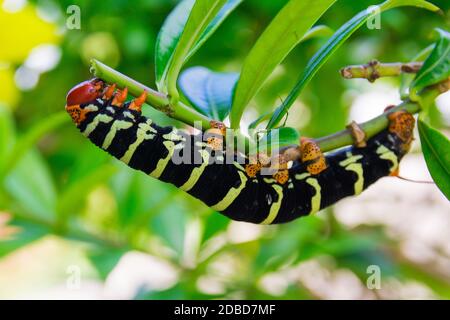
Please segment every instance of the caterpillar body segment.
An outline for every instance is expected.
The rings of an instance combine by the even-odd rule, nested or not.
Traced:
[[[123,92],[112,93],[115,88],[95,79],[78,86],[68,94],[66,109],[81,132],[96,145],[133,168],[162,181],[170,183],[187,192],[214,209],[235,220],[264,224],[284,223],[300,217],[314,213],[346,197],[358,194],[380,178],[395,173],[402,157],[409,150],[414,122],[412,115],[405,112],[396,112],[389,115],[390,127],[368,140],[365,147],[348,147],[324,156],[313,140],[303,139],[300,146],[280,154],[277,162],[262,155],[252,156],[246,159],[235,153],[229,154],[221,148],[223,140],[223,124],[214,124],[212,130],[195,136],[173,127],[160,127],[141,114],[140,109],[145,99],[145,94],[130,102],[124,102]],[[263,174],[264,168],[275,169],[273,174]]]

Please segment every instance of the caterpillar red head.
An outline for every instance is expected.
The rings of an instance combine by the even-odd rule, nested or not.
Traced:
[[[77,85],[70,90],[66,97],[66,101],[68,106],[77,105],[87,103],[94,100],[102,95],[106,84],[100,79],[95,78],[90,80],[82,82]]]
[[[146,100],[147,96],[147,92],[144,90],[139,97],[136,98],[129,102],[126,102],[128,91],[127,86],[121,90],[117,89],[115,84],[110,85],[99,79],[96,78],[80,83],[70,90],[66,98],[66,110],[78,127],[85,119],[89,112],[99,111],[109,106],[111,107],[135,112],[140,114],[142,107]]]
[[[65,109],[70,115],[75,123],[78,125],[84,120],[89,110],[83,108],[82,105],[90,102],[102,96],[105,89],[106,84],[100,79],[95,78],[90,80],[80,83],[74,87],[70,90],[66,97],[66,105]]]

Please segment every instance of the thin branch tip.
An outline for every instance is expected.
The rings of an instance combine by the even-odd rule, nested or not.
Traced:
[[[348,79],[352,79],[359,78],[366,79],[370,82],[373,82],[378,79],[382,77],[387,77],[398,76],[402,73],[417,73],[421,68],[423,64],[422,62],[398,63],[382,63],[377,60],[373,60],[363,65],[353,65],[347,66],[341,69],[340,72],[343,78]]]

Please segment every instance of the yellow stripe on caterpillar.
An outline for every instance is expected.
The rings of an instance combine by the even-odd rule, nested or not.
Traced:
[[[265,220],[261,222],[261,224],[266,225],[271,224],[276,218],[280,209],[282,200],[283,198],[283,189],[281,186],[277,185],[272,185],[272,188],[277,192],[278,196],[278,198],[276,202],[272,203],[269,213]]]
[[[230,189],[223,199],[216,204],[210,207],[214,209],[214,210],[221,211],[222,211],[228,208],[239,195],[242,190],[243,190],[245,186],[247,181],[247,177],[245,175],[242,171],[238,171],[238,172],[241,182],[238,188],[234,187]]]
[[[381,145],[377,148],[376,152],[379,156],[380,158],[384,160],[388,160],[392,162],[392,167],[391,165],[390,171],[391,173],[395,171],[397,169],[398,165],[398,159],[395,153],[387,148],[386,146],[382,145]]]
[[[309,178],[305,181],[314,188],[316,192],[315,194],[311,199],[311,209],[310,214],[313,214],[319,211],[320,210],[321,198],[321,187],[317,179],[313,178]]]
[[[115,121],[114,121],[110,129],[110,130],[106,136],[103,143],[102,148],[105,149],[109,148],[114,138],[119,130],[128,129],[132,126],[133,126],[133,123],[128,121],[121,120],[117,120]]]
[[[168,163],[171,159],[173,155],[174,151],[176,147],[173,141],[164,141],[163,143],[166,148],[168,151],[168,153],[166,157],[159,160],[156,166],[156,167],[149,175],[155,178],[159,178],[162,174]],[[176,146],[180,147],[180,144]]]
[[[113,118],[105,114],[98,114],[92,121],[92,122],[88,124],[86,128],[82,133],[84,136],[89,137],[89,136],[96,128],[99,124],[100,123],[108,123],[114,120],[113,119]]]
[[[182,190],[186,191],[186,192],[192,189],[195,185],[203,173],[208,164],[209,160],[209,152],[205,150],[201,150],[199,151],[202,157],[202,163],[199,167],[195,167],[192,171],[188,179],[180,188]]]
[[[119,159],[126,164],[128,164],[136,150],[139,145],[145,140],[150,140],[154,138],[157,131],[152,127],[151,126],[152,121],[149,119],[144,123],[140,123],[136,132],[136,140],[129,146],[127,152],[126,150],[125,154]]]

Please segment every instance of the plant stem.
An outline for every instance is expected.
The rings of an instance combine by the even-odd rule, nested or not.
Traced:
[[[155,108],[167,114],[168,116],[181,121],[194,127],[195,123],[200,123],[203,130],[209,129],[211,119],[199,113],[193,109],[179,101],[175,105],[171,105],[169,99],[166,95],[156,91],[126,76],[96,60],[92,60],[91,65],[91,72],[97,77],[109,83],[115,83],[119,88],[128,87],[129,91],[133,96],[137,96],[141,94],[143,90],[147,90],[148,96],[146,102]],[[366,134],[367,139],[373,136],[388,126],[388,120],[386,116],[388,113],[400,110],[405,110],[411,113],[418,113],[421,109],[420,103],[408,100],[393,108],[387,112],[367,122],[360,124],[360,126]],[[344,146],[353,144],[353,138],[349,130],[346,129],[325,137],[315,139],[322,151],[325,152],[339,148]],[[425,89],[420,93],[422,103],[430,103],[440,94],[449,90],[449,80]],[[383,67],[379,72],[384,75],[390,73],[393,69],[400,70],[402,66],[411,64],[379,64]],[[250,151],[254,142],[239,131],[237,132],[238,138],[245,139],[246,150],[250,145]],[[352,72],[359,72],[357,68],[349,67]]]
[[[156,109],[164,113],[173,118],[193,126],[198,122],[204,130],[210,128],[210,119],[178,100],[175,105],[172,105],[167,95],[154,90],[138,82],[102,63],[94,59],[91,62],[90,72],[95,76],[109,83],[115,83],[120,88],[127,87],[131,95],[138,96],[145,90],[148,93],[146,102]]]
[[[381,63],[376,60],[375,60],[363,65],[356,65],[348,66],[340,70],[342,76],[346,79],[362,78],[372,82],[381,77],[386,77],[397,76],[403,73],[416,73],[419,71],[423,64],[422,62],[398,63]]]
[[[109,83],[115,83],[118,88],[122,88],[127,87],[131,95],[138,96],[145,90],[147,91],[147,98],[146,102],[156,109],[164,113],[170,117],[181,121],[193,127],[200,124],[202,130],[208,130],[211,126],[211,119],[179,101],[177,101],[175,105],[172,105],[168,96],[152,89],[138,82],[102,63],[92,58],[90,70],[93,75]],[[235,132],[239,139],[244,139],[245,143],[247,149],[253,145],[253,141],[244,135],[239,131]]]
[[[415,102],[408,100],[391,109],[377,117],[359,125],[366,135],[367,140],[372,137],[387,127],[389,122],[387,118],[387,114],[400,110],[404,110],[414,114],[419,112],[421,110],[421,106],[419,102]],[[348,129],[346,129],[325,137],[315,139],[315,141],[323,152],[329,151],[348,145],[350,145],[354,143],[352,135]],[[432,103],[437,96],[442,93],[449,90],[448,84],[443,86],[442,83],[437,85],[429,87],[423,90],[420,95],[422,103],[427,105]]]

